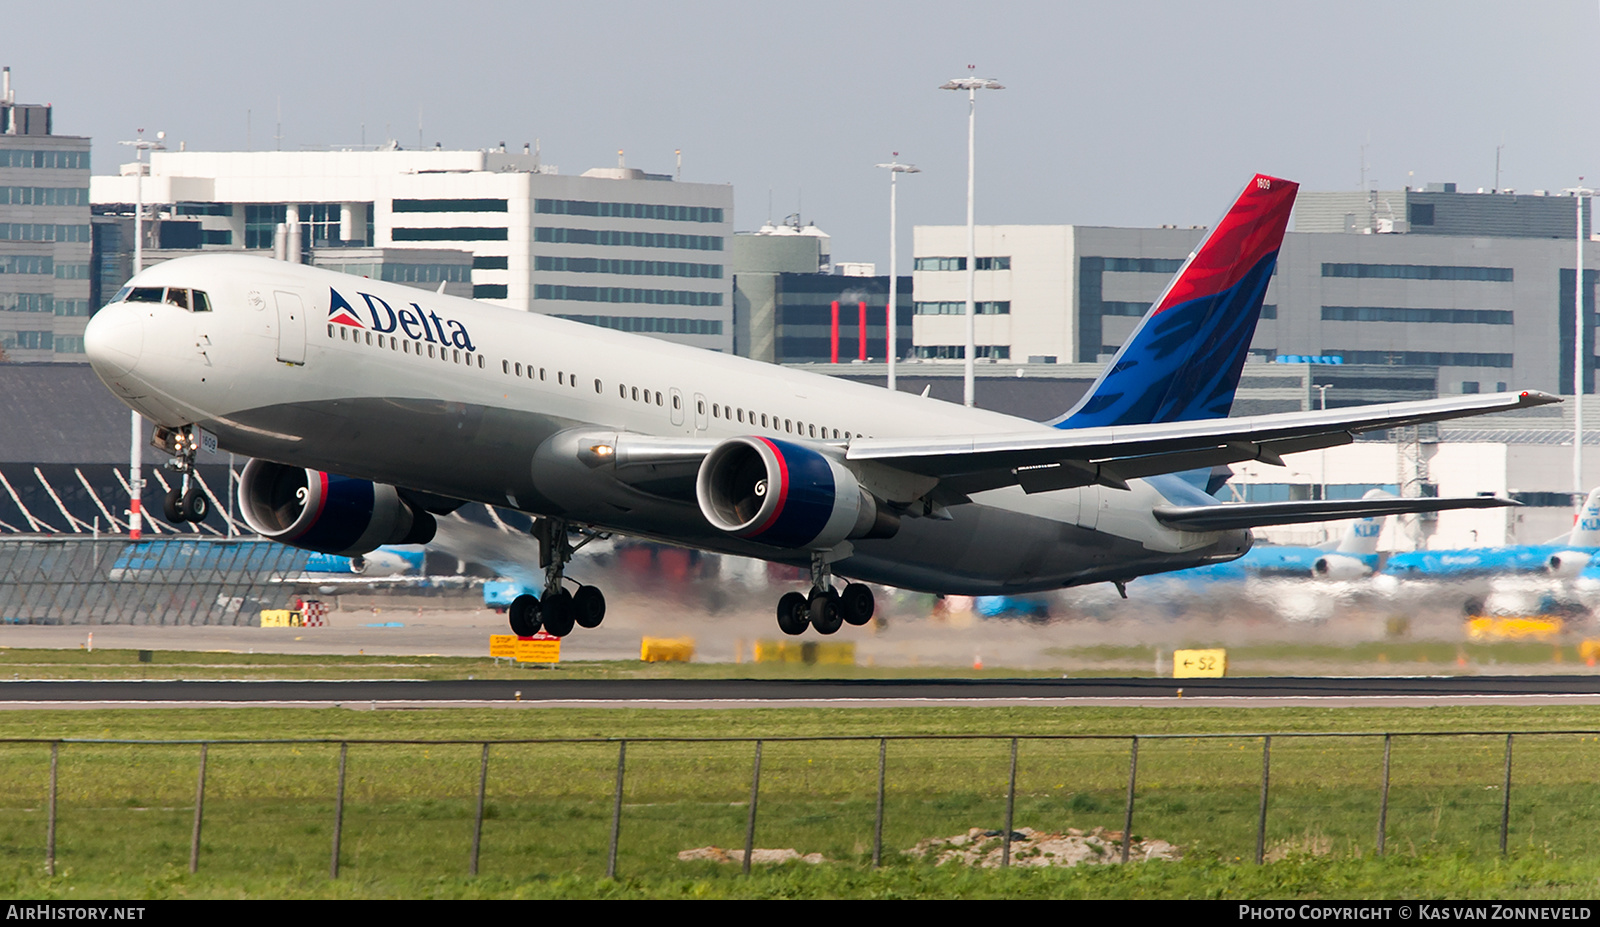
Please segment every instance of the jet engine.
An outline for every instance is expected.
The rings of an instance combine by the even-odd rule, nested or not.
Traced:
[[[252,529],[269,540],[322,553],[355,557],[389,544],[422,544],[432,540],[437,525],[432,515],[403,501],[393,486],[255,459],[246,464],[240,478],[239,495],[243,517]]]
[[[1360,559],[1338,554],[1327,554],[1317,559],[1313,565],[1313,573],[1319,578],[1338,581],[1343,581],[1364,578],[1372,573],[1372,568]]]
[[[781,440],[747,436],[728,439],[707,454],[698,471],[696,490],[701,512],[714,527],[743,538],[789,549],[827,550],[848,539],[892,537],[899,529],[899,516],[885,509],[873,495],[862,488],[851,471],[840,462],[812,447]]]
[[[1591,554],[1579,551],[1568,550],[1555,553],[1548,558],[1547,569],[1552,576],[1563,578],[1574,578],[1581,574],[1591,560]]]

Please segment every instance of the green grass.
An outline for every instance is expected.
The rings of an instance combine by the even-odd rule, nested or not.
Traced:
[[[340,880],[328,880],[338,757],[337,744],[216,745],[210,749],[200,874],[186,872],[199,748],[193,745],[65,744],[60,753],[58,875],[43,875],[48,746],[0,743],[0,892],[19,897],[1399,897],[1548,897],[1593,895],[1600,856],[1600,738],[1578,735],[1521,736],[1516,742],[1509,856],[1498,854],[1504,739],[1467,734],[1394,740],[1386,857],[1375,857],[1382,738],[1278,738],[1273,741],[1268,846],[1282,861],[1253,866],[1261,770],[1261,731],[1447,731],[1600,729],[1600,707],[1414,709],[1074,709],[448,710],[392,711],[213,709],[14,711],[0,713],[0,737],[164,739],[212,738],[451,739],[542,737],[768,737],[821,735],[1217,733],[1226,737],[1141,741],[1134,834],[1180,844],[1184,861],[1098,869],[996,872],[934,867],[898,853],[925,838],[1003,826],[1009,759],[1008,740],[892,741],[888,747],[884,870],[870,869],[878,741],[765,742],[755,845],[824,853],[830,864],[784,866],[743,879],[734,867],[676,861],[683,848],[743,846],[753,749],[750,743],[629,742],[618,881],[604,880],[617,754],[615,743],[497,745],[491,750],[480,876],[467,876],[481,748],[470,744],[354,744],[349,749]],[[1042,830],[1123,826],[1129,743],[1119,739],[1020,743],[1015,824]]]

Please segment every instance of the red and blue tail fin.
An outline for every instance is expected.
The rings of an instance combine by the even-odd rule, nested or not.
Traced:
[[[1298,189],[1296,183],[1258,174],[1252,179],[1224,217],[1203,240],[1079,404],[1052,424],[1060,429],[1225,418],[1229,413]]]

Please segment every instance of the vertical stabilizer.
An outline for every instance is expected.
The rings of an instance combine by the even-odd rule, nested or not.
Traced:
[[[1051,423],[1060,429],[1222,418],[1228,415],[1273,271],[1298,187],[1296,183],[1258,174],[1249,182],[1229,210],[1188,259],[1087,394],[1073,410]]]
[[[1376,554],[1384,516],[1358,519],[1351,524],[1335,549],[1337,553],[1355,556],[1367,556]],[[1364,494],[1363,499],[1394,498],[1393,494],[1380,489],[1373,489]]]
[[[1600,548],[1600,488],[1595,488],[1588,496],[1579,514],[1568,545],[1577,548]]]

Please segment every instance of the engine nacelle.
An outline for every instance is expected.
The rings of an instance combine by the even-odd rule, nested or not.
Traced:
[[[884,509],[873,495],[863,489],[849,469],[839,461],[803,444],[745,435],[725,441],[706,455],[697,475],[697,498],[703,515],[718,529],[753,541],[791,549],[827,550],[848,539],[893,537],[899,527],[898,515]]]
[[[1341,581],[1364,578],[1373,572],[1372,566],[1360,559],[1335,553],[1321,556],[1313,563],[1313,572],[1317,577],[1330,580]]]
[[[246,465],[240,477],[239,496],[244,521],[257,533],[276,542],[323,553],[350,557],[366,554],[386,544],[422,544],[432,540],[437,525],[430,513],[416,509],[401,499],[393,486],[255,459]]]
[[[1574,578],[1580,575],[1592,559],[1591,554],[1579,551],[1569,551],[1559,552],[1550,556],[1547,562],[1547,570],[1551,575],[1562,578]]]

